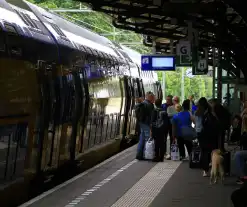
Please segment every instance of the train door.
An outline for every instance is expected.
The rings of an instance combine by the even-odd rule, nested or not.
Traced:
[[[137,97],[144,97],[145,94],[144,94],[142,86],[142,82],[141,79],[137,78],[136,77],[136,82],[138,93],[139,96]]]
[[[134,115],[135,114],[134,110],[135,102],[135,98],[136,98],[140,97],[138,88],[137,79],[133,78],[132,80],[131,78],[131,89],[132,95],[131,99],[130,114],[129,129],[129,133],[131,134],[135,134],[136,124],[136,119]]]
[[[143,81],[141,78],[139,81],[140,85],[140,89],[142,93],[141,93],[143,98],[145,98],[145,93]]]
[[[61,66],[61,71],[62,75],[60,79],[61,84],[60,85],[61,109],[60,107],[61,119],[61,134],[59,152],[59,160],[60,164],[62,164],[70,159],[70,149],[71,143],[70,143],[72,132],[72,116],[73,110],[75,106],[75,90],[73,76],[69,71],[62,67]]]
[[[82,90],[82,105],[81,116],[78,133],[79,133],[79,146],[78,144],[79,149],[79,153],[81,153],[84,151],[85,137],[85,130],[87,126],[88,119],[89,113],[89,101],[90,103],[89,89],[88,82],[85,70],[81,69],[79,71],[81,88]]]
[[[124,83],[125,99],[126,97],[125,101],[124,118],[123,133],[123,137],[125,137],[129,135],[129,122],[130,112],[132,95],[130,78],[126,76],[124,76],[123,81],[124,79]]]
[[[36,122],[35,132],[36,136],[36,141],[38,145],[38,150],[37,163],[36,168],[37,166],[37,173],[40,173],[42,169],[44,169],[46,165],[46,159],[48,140],[48,133],[50,113],[49,106],[50,101],[49,86],[49,79],[48,75],[49,71],[46,69],[48,68],[46,63],[42,61],[38,61],[37,72],[37,77],[40,88],[40,97],[41,103]]]
[[[59,163],[59,148],[61,133],[61,129],[60,124],[61,120],[60,111],[61,104],[60,95],[60,75],[58,72],[58,68],[54,67],[52,67],[47,75],[49,92],[48,97],[49,105],[49,114],[48,133],[46,140],[45,146],[46,150],[46,152],[43,157],[46,161],[45,161],[48,166],[51,167],[58,167]]]
[[[83,110],[81,110],[85,107],[83,104],[83,90],[81,82],[79,70],[78,72],[76,67],[72,72],[74,87],[74,107],[72,110],[72,130],[70,144],[70,159],[73,160],[75,159],[75,155],[79,153],[80,150],[78,146],[80,146],[80,125],[81,125],[80,121],[81,117],[83,114]]]

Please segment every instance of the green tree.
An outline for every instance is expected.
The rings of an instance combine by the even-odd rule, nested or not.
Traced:
[[[189,95],[194,95],[195,99],[199,99],[201,97],[211,98],[212,96],[212,78],[207,76],[195,76],[192,78],[190,78],[185,75],[184,80],[184,93],[185,99],[189,97]],[[175,72],[168,71],[163,73],[165,73],[165,83],[166,81],[165,88],[165,94],[167,95],[169,94],[174,95],[181,96],[181,86],[182,88],[181,82],[182,72],[180,68],[177,68]],[[158,72],[158,78],[161,83],[162,81],[162,72]],[[185,72],[184,72],[186,75],[186,71],[190,68],[184,68]]]

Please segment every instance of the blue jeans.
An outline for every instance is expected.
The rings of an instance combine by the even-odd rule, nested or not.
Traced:
[[[140,136],[138,145],[137,150],[137,154],[136,158],[139,159],[143,159],[143,153],[145,146],[146,141],[150,138],[150,126],[149,126],[145,124],[140,123]]]
[[[241,177],[245,176],[245,167],[247,159],[247,150],[242,150],[244,151],[239,151],[235,153],[234,159],[234,163],[236,167],[236,172],[239,177]]]

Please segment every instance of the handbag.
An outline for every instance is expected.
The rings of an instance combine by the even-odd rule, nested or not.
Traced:
[[[185,140],[192,141],[197,135],[195,129],[191,126],[182,126],[181,129],[181,135]]]
[[[182,125],[181,128],[181,134],[182,138],[184,138],[186,140],[191,141],[198,136],[197,135],[197,134],[195,130],[192,126],[192,122],[191,125]],[[191,112],[190,114],[190,119],[191,117]]]
[[[180,156],[179,149],[176,141],[175,143],[171,145],[171,160],[175,161],[179,161],[180,160]]]
[[[144,159],[150,160],[154,159],[155,155],[154,148],[155,150],[155,144],[153,139],[151,138],[149,138],[145,144],[144,157]]]

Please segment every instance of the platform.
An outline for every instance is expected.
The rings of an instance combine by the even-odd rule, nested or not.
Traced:
[[[230,195],[234,189],[238,188],[234,181],[234,178],[226,178],[224,185],[219,184],[215,185],[209,185],[209,178],[203,178],[200,170],[196,169],[189,169],[187,162],[183,162],[166,161],[163,163],[156,163],[145,161],[135,161],[136,145],[118,154],[95,167],[50,190],[22,205],[19,207],[112,207],[165,207],[209,207],[207,206],[216,207],[222,206],[227,207],[231,207]]]

